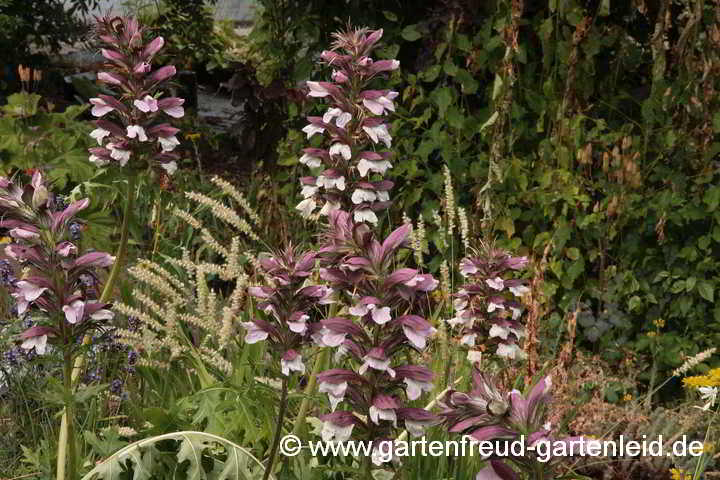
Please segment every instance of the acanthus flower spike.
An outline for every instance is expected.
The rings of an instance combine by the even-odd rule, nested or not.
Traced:
[[[329,194],[321,189],[313,192],[303,186],[303,199],[296,208],[306,217],[325,216],[334,210],[341,209],[350,212],[355,222],[373,224],[378,222],[378,212],[390,206],[390,187],[381,189],[368,188],[368,184],[383,181],[385,173],[392,166],[388,160],[389,152],[374,152],[381,147],[391,148],[392,138],[384,116],[394,111],[397,92],[386,90],[373,90],[368,88],[371,80],[381,73],[397,69],[400,63],[395,60],[386,60],[375,62],[368,56],[382,35],[382,30],[370,31],[362,29],[334,34],[336,40],[331,51],[323,51],[320,58],[334,69],[330,81],[306,81],[309,97],[327,102],[328,107],[322,117],[308,117],[309,124],[303,129],[308,139],[321,134],[327,142],[322,154],[313,154],[306,149],[299,162],[311,168],[323,167],[338,172],[338,177],[343,179],[343,188]]]
[[[166,158],[162,155],[173,150],[181,143],[176,136],[177,128],[170,134],[165,124],[157,121],[166,118],[180,118],[184,116],[183,99],[175,97],[159,98],[159,93],[163,83],[176,74],[176,68],[171,65],[153,69],[151,63],[155,55],[165,44],[163,37],[156,37],[144,44],[147,32],[134,18],[106,17],[98,20],[97,29],[97,39],[104,45],[100,52],[109,61],[105,66],[105,70],[98,73],[98,80],[117,90],[119,94],[115,96],[101,94],[89,100],[93,107],[90,113],[101,119],[96,122],[97,128],[90,133],[100,146],[89,149],[89,161],[100,167],[118,165],[122,167],[129,166],[135,171],[141,171],[148,163],[169,174],[174,173],[177,167],[175,160]],[[157,153],[148,152],[145,142],[155,146]]]

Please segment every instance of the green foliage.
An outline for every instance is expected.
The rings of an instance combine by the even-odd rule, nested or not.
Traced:
[[[127,477],[122,473],[133,470],[133,479],[140,480],[167,478],[175,478],[176,471],[180,466],[186,480],[227,480],[231,479],[246,480],[260,478],[263,471],[261,463],[247,450],[221,437],[202,432],[185,431],[161,435],[141,440],[126,446],[107,458],[85,475],[82,480],[119,480]],[[160,460],[161,455],[167,457],[168,449],[159,450],[158,445],[170,441],[179,441],[175,462],[167,458]],[[223,447],[224,453],[218,452],[215,444]]]
[[[145,5],[136,5],[134,9],[147,25],[152,29],[154,33],[164,38],[166,46],[160,54],[156,57],[158,64],[175,64],[179,63],[178,68],[212,70],[219,67],[223,68],[227,66],[227,60],[226,51],[229,45],[224,35],[217,31],[214,24],[213,11],[208,4],[214,4],[216,0],[207,1],[165,0],[161,2],[145,2]]]
[[[2,107],[3,114],[0,118],[0,156],[2,163],[2,171],[6,174],[15,169],[26,170],[33,168],[46,168],[50,179],[61,190],[65,189],[69,182],[78,183],[93,178],[98,169],[88,161],[87,148],[91,146],[89,135],[91,125],[77,118],[86,110],[86,106],[71,106],[61,113],[52,111],[52,106],[41,107],[41,96],[34,94],[18,93],[10,96],[7,104]]]
[[[416,20],[398,6],[375,11],[372,22],[349,6],[346,16],[364,18],[366,24],[385,27],[383,53],[401,59],[401,74],[391,78],[402,99],[393,122],[395,195],[394,215],[430,218],[443,202],[442,166],[448,164],[455,179],[458,204],[467,208],[475,235],[540,258],[550,243],[545,287],[548,329],[555,328],[568,313],[580,309],[579,332],[587,345],[613,360],[632,348],[649,357],[657,351],[658,368],[667,372],[697,351],[720,344],[720,308],[713,304],[720,281],[720,219],[717,159],[718,152],[717,75],[701,73],[720,64],[713,34],[713,6],[677,7],[694,19],[666,25],[657,8],[668,8],[669,2],[656,2],[651,12],[618,2],[601,2],[594,11],[581,1],[527,5],[522,12],[514,12],[512,2],[494,2],[480,6],[458,1],[445,10],[418,3],[412,14]],[[302,143],[292,139],[281,145],[283,165],[292,165]],[[445,247],[432,241],[443,236],[428,231],[432,254],[445,256]],[[657,333],[652,321],[665,319],[665,326]],[[669,36],[671,56],[659,39]],[[291,173],[282,168],[274,176],[279,180]],[[435,259],[427,264],[436,270],[441,262]],[[649,382],[650,369],[641,377]],[[308,14],[322,15],[320,8]]]

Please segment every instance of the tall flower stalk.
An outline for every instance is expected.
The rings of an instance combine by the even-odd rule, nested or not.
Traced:
[[[479,345],[489,346],[495,344],[497,356],[511,359],[520,358],[525,354],[518,345],[519,340],[525,336],[525,330],[521,320],[523,306],[518,300],[530,291],[524,280],[509,277],[512,272],[523,270],[528,264],[527,257],[515,257],[490,245],[484,245],[475,255],[463,258],[460,263],[460,272],[467,280],[455,296],[454,305],[456,316],[448,321],[451,326],[458,328],[462,344],[470,348],[468,356],[472,361],[477,353],[472,349]]]
[[[184,116],[183,99],[176,97],[162,97],[162,88],[177,71],[173,65],[152,69],[152,58],[164,47],[164,40],[161,36],[146,42],[147,33],[134,18],[106,17],[99,20],[96,27],[97,38],[102,45],[101,52],[106,61],[105,70],[98,73],[98,80],[117,92],[115,96],[101,94],[89,100],[93,107],[91,112],[96,118],[96,129],[89,134],[97,140],[98,146],[89,149],[89,161],[101,167],[115,165],[128,171],[128,188],[120,242],[117,253],[117,261],[106,284],[102,299],[109,300],[119,271],[124,265],[128,239],[128,227],[132,210],[137,175],[150,169],[162,169],[166,175],[172,175],[177,169],[177,155],[172,151],[180,144],[176,136],[179,130],[167,123],[168,118],[179,118]]]
[[[374,464],[378,466],[393,460],[392,448],[383,451],[383,442],[397,438],[404,426],[412,435],[421,435],[424,428],[439,422],[439,418],[424,409],[408,407],[407,402],[418,399],[423,391],[431,391],[433,374],[427,367],[408,363],[410,351],[423,352],[434,329],[425,318],[427,292],[436,288],[438,282],[430,275],[397,266],[397,253],[407,242],[411,227],[407,224],[397,229],[383,240],[368,225],[378,224],[378,212],[388,207],[393,183],[385,178],[390,163],[392,141],[386,116],[395,110],[394,100],[399,93],[373,85],[386,73],[400,68],[397,60],[374,60],[369,56],[384,32],[350,28],[335,34],[332,49],[321,53],[322,61],[332,68],[331,82],[308,81],[308,96],[327,100],[327,109],[322,116],[308,116],[309,124],[303,129],[309,140],[319,133],[324,137],[319,146],[306,148],[299,161],[311,169],[312,175],[301,178],[303,200],[295,207],[306,217],[329,216],[329,223],[322,238],[320,275],[337,294],[336,314],[322,321],[313,339],[321,346],[336,349],[334,362],[345,367],[328,370],[317,375],[318,390],[328,394],[331,412],[321,417],[324,422],[322,436],[325,441],[345,441],[351,437],[374,442],[375,450],[365,464],[365,474],[369,479]]]
[[[303,252],[290,246],[273,256],[266,256],[259,259],[259,268],[266,281],[266,285],[250,287],[247,292],[259,301],[256,316],[250,321],[242,324],[246,331],[245,342],[249,344],[266,341],[276,358],[280,358],[279,366],[282,373],[280,402],[277,423],[264,476],[265,480],[271,475],[277,453],[288,403],[288,380],[293,372],[304,374],[306,369],[302,356],[303,348],[311,342],[312,336],[320,327],[314,320],[314,308],[319,305],[325,305],[332,302],[332,289],[325,286],[306,284],[315,266],[316,252]]]
[[[295,207],[306,217],[313,215],[326,215],[338,208],[352,213],[355,221],[374,224],[378,222],[377,212],[390,206],[389,192],[394,184],[383,177],[392,166],[389,160],[391,153],[383,148],[390,148],[392,140],[386,120],[386,114],[395,110],[393,99],[399,94],[393,91],[373,89],[372,84],[381,74],[400,68],[397,60],[374,61],[369,55],[382,35],[382,30],[357,29],[334,34],[333,50],[322,52],[321,59],[332,68],[332,80],[328,82],[307,81],[308,97],[328,99],[327,109],[323,115],[307,117],[309,124],[303,129],[309,140],[317,134],[324,134],[323,146],[304,149],[304,155],[298,160],[312,170],[312,175],[301,178],[303,200]]]
[[[440,418],[422,408],[409,407],[407,403],[432,390],[433,373],[425,366],[411,363],[411,352],[423,353],[435,330],[424,317],[427,305],[427,293],[435,289],[439,283],[432,276],[413,269],[397,267],[397,252],[407,244],[411,225],[401,226],[380,242],[365,224],[355,222],[350,213],[338,209],[332,212],[320,254],[324,265],[320,272],[321,277],[337,292],[341,315],[324,320],[314,339],[321,345],[335,349],[335,363],[340,364],[346,356],[345,368],[334,368],[318,374],[319,391],[327,394],[332,412],[321,417],[324,422],[322,433],[323,440],[344,442],[353,436],[357,439],[374,443],[373,455],[366,463],[366,476],[370,477],[372,468],[396,460],[387,446],[405,429],[413,436],[421,436],[426,428],[439,423]]]
[[[117,92],[114,96],[102,94],[90,99],[92,115],[96,117],[96,128],[89,134],[97,141],[98,147],[89,148],[89,161],[99,167],[118,166],[127,170],[127,190],[119,243],[116,253],[116,260],[105,284],[100,300],[106,302],[111,299],[120,271],[125,266],[129,235],[129,225],[131,221],[138,175],[146,170],[160,168],[168,175],[174,174],[177,169],[177,154],[172,152],[180,143],[175,135],[180,131],[166,122],[167,118],[180,118],[184,116],[183,99],[176,97],[161,98],[163,85],[177,72],[174,66],[164,66],[153,70],[152,59],[165,44],[163,37],[158,37],[146,42],[147,32],[136,19],[120,17],[105,17],[98,20],[96,27],[96,36],[101,45],[101,52],[106,61],[105,70],[98,73],[98,80]],[[72,369],[71,385],[76,382],[81,372],[84,357],[79,356]],[[69,426],[68,415],[64,412],[61,422],[60,437],[61,443],[66,436]],[[85,336],[83,344],[89,343],[91,337]],[[58,457],[58,471],[62,459]]]
[[[10,295],[16,300],[18,316],[30,320],[32,326],[21,334],[21,348],[43,355],[51,348],[60,349],[63,359],[63,378],[66,422],[59,441],[57,479],[62,480],[76,478],[76,456],[73,423],[74,405],[72,374],[74,361],[83,355],[80,339],[103,327],[113,316],[106,303],[96,298],[93,285],[98,283],[97,270],[112,266],[114,258],[106,253],[94,251],[82,253],[74,241],[73,227],[75,215],[90,204],[88,199],[78,200],[65,207],[50,190],[42,174],[36,170],[30,184],[23,185],[0,176],[0,227],[8,229],[14,242],[5,247],[5,253],[21,266],[24,273],[22,277],[9,282]]]

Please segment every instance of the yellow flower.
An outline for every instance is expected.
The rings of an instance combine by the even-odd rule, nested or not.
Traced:
[[[713,453],[715,449],[714,447],[714,443],[703,443],[703,453]]]
[[[0,244],[5,244],[13,242],[11,241],[13,240],[9,237],[1,237],[0,240]]]
[[[709,371],[706,375],[698,376],[687,377],[683,379],[683,383],[686,388],[713,387],[720,387],[720,368],[716,368]]]
[[[663,328],[665,325],[665,320],[660,318],[653,321],[654,325],[658,328]]]
[[[201,133],[187,133],[183,135],[185,136],[185,138],[192,141],[196,140],[201,137]]]
[[[630,402],[633,398],[633,397],[630,393],[626,393],[623,398],[623,401],[626,402]]]
[[[648,337],[652,337],[651,338],[656,336],[657,334],[657,332],[651,331],[653,332],[648,332],[647,335]]]
[[[670,471],[672,480],[692,480],[692,475],[681,469],[672,468]]]

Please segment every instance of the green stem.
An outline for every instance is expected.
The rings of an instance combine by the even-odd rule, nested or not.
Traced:
[[[63,480],[67,479],[71,480],[76,478],[76,455],[73,420],[74,422],[74,407],[72,381],[73,367],[73,360],[71,350],[71,346],[69,346],[64,354],[64,367],[63,371],[65,398],[65,407],[63,417],[63,421],[64,428],[61,428],[58,444],[57,480]]]
[[[364,459],[364,465],[363,469],[364,473],[364,478],[367,480],[373,480],[372,471],[372,461],[371,456],[366,456]]]
[[[282,433],[282,428],[286,411],[287,404],[288,384],[287,376],[283,375],[282,380],[282,387],[277,426],[275,430],[273,442],[268,461],[268,463],[262,480],[268,480],[271,474],[277,453]]]
[[[112,296],[112,292],[120,272],[124,267],[127,254],[127,248],[129,233],[129,225],[134,205],[134,197],[136,181],[136,177],[133,175],[128,178],[128,188],[126,202],[121,230],[121,237],[115,261],[105,284],[100,300],[101,303],[107,303]]]
[[[315,390],[317,382],[317,376],[320,372],[326,362],[327,353],[327,349],[322,349],[315,358],[312,371],[305,389],[304,392],[304,397],[294,423],[292,431],[292,435],[299,435],[303,428],[308,411],[310,407],[310,398]]]
[[[135,175],[129,177],[126,201],[121,229],[121,237],[113,266],[107,280],[100,299],[101,303],[107,303],[111,296],[116,281],[120,271],[124,266],[129,235],[129,225],[133,207],[136,181]],[[58,443],[57,480],[66,480],[65,467],[68,444],[70,441],[71,457],[74,453],[74,442],[70,415],[66,407],[63,413],[61,421]],[[85,356],[79,355],[71,366],[70,372],[66,379],[70,382],[70,391],[72,394],[72,388],[77,381],[83,366]],[[89,344],[91,336],[86,334],[82,342],[84,346]],[[67,480],[74,480],[74,471],[70,471]]]
[[[715,411],[711,417],[710,421],[707,426],[705,435],[704,437],[703,446],[704,449],[708,442],[710,431],[716,417],[720,411],[720,405]],[[692,479],[695,480],[699,480],[700,478],[699,476],[700,472],[702,456],[698,458]],[[703,465],[703,472],[705,469]]]

